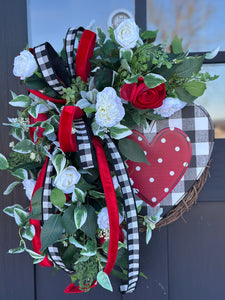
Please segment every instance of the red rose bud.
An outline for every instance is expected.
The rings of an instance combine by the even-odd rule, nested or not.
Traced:
[[[154,88],[149,88],[145,85],[144,81],[145,80],[141,77],[138,78],[138,83],[128,84],[124,84],[122,88],[120,93],[122,98],[127,101],[130,101],[133,106],[139,109],[152,109],[160,107],[163,103],[163,101],[166,95],[165,85],[164,83]]]

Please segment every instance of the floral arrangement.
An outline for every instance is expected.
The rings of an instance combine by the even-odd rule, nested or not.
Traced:
[[[12,92],[12,99],[9,104],[18,108],[17,117],[8,119],[9,123],[3,125],[11,126],[10,135],[14,138],[10,145],[11,151],[8,158],[0,154],[0,168],[8,170],[17,179],[3,192],[7,196],[17,185],[22,184],[28,199],[32,200],[26,209],[19,204],[5,207],[4,212],[14,218],[19,228],[20,243],[17,248],[8,250],[11,254],[27,251],[37,264],[44,266],[52,266],[56,269],[63,269],[71,276],[72,284],[64,291],[69,292],[87,291],[98,283],[112,292],[109,273],[129,281],[128,285],[122,287],[120,291],[133,292],[137,281],[140,265],[131,273],[130,248],[139,250],[138,239],[138,231],[129,236],[129,224],[138,223],[146,228],[146,243],[150,242],[152,230],[161,217],[162,209],[158,210],[155,216],[149,217],[141,212],[143,201],[136,200],[137,212],[136,219],[130,220],[129,210],[133,204],[132,218],[135,218],[135,201],[129,208],[124,203],[123,180],[115,167],[115,156],[120,157],[125,164],[120,163],[122,171],[126,164],[126,160],[148,163],[144,152],[141,147],[129,138],[133,129],[139,126],[146,127],[149,122],[169,117],[174,113],[203,94],[206,88],[206,82],[218,78],[201,72],[202,60],[213,58],[215,53],[211,52],[201,56],[190,56],[182,48],[182,40],[176,36],[170,45],[169,52],[165,49],[166,43],[154,44],[158,31],[141,31],[132,19],[126,19],[115,29],[109,27],[108,36],[98,28],[96,44],[96,34],[90,30],[78,29],[69,29],[63,49],[58,55],[48,43],[32,49],[23,50],[15,59],[13,73],[21,79],[30,95],[17,95]],[[29,249],[27,240],[32,241],[34,250]],[[74,48],[75,37],[79,40],[78,48]],[[137,191],[131,188],[131,199]],[[139,252],[131,254],[139,260]],[[84,137],[88,137],[89,142],[84,142]],[[52,168],[48,174],[47,166]],[[127,178],[128,185],[133,185]]]

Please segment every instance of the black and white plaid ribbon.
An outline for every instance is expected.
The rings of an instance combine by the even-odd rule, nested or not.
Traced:
[[[76,119],[74,120],[76,133],[75,131],[75,133],[77,145],[77,149],[78,155],[80,161],[80,165],[82,169],[86,169],[93,168],[94,166],[94,156],[93,147],[90,141],[92,140],[91,135],[88,124],[86,123],[85,118],[79,118],[81,119]]]
[[[45,222],[55,213],[55,209],[52,204],[50,200],[50,198],[52,187],[52,177],[54,170],[54,168],[51,160],[49,159],[47,165],[45,179],[43,188],[42,201],[42,224],[44,225]],[[47,248],[49,255],[54,263],[56,265],[60,268],[64,270],[66,272],[70,274],[74,273],[74,272],[68,269],[63,262],[59,253],[58,248],[56,244],[53,244]]]
[[[124,201],[124,206],[126,215],[127,227],[127,236],[128,258],[128,283],[120,286],[120,291],[123,293],[131,293],[135,290],[139,275],[139,234],[137,213],[136,206],[134,198],[133,189],[132,189],[125,165],[117,148],[113,142],[108,135],[105,135],[105,139],[108,150],[112,160],[114,169],[120,186]]]
[[[64,94],[63,93],[63,87],[68,87],[71,83],[71,79],[69,74],[66,69],[66,65],[62,58],[58,56],[56,52],[50,44],[46,42],[46,43],[43,44],[34,48],[34,55],[41,71],[43,77],[46,81],[49,86],[60,95]]]
[[[78,29],[73,28],[69,28],[66,35],[65,42],[65,47],[67,58],[68,66],[72,77],[75,77],[76,73],[75,72],[75,62],[74,49],[75,39],[76,41],[77,34],[80,30],[81,33],[84,29],[83,27],[79,27]]]

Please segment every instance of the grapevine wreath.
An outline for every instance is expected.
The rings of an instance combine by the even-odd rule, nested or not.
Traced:
[[[14,60],[14,75],[20,77],[27,89],[29,95],[17,95],[12,92],[12,99],[9,104],[18,108],[16,118],[9,118],[10,134],[14,139],[10,144],[11,151],[8,158],[0,154],[0,168],[8,170],[17,179],[3,192],[6,196],[19,184],[23,185],[26,195],[31,201],[26,209],[19,204],[5,207],[4,212],[14,218],[19,228],[20,243],[17,248],[8,250],[11,254],[26,252],[43,267],[48,266],[63,270],[71,277],[72,283],[65,289],[65,293],[78,293],[90,290],[98,283],[105,288],[112,291],[109,274],[119,275],[124,281],[119,289],[124,293],[132,293],[135,289],[139,274],[139,228],[146,231],[146,244],[150,240],[152,231],[155,227],[165,225],[180,216],[186,208],[196,200],[198,192],[204,183],[213,144],[213,125],[207,112],[193,101],[205,92],[206,82],[218,78],[200,70],[204,59],[212,59],[216,51],[199,56],[192,56],[182,50],[182,40],[175,36],[168,50],[166,43],[158,44],[154,43],[158,31],[141,31],[131,18],[120,23],[116,29],[109,28],[108,36],[98,28],[96,42],[96,33],[81,27],[77,29],[71,28],[67,32],[62,51],[58,54],[48,42],[33,48],[26,48]],[[32,241],[33,249],[28,248],[29,243],[25,240]]]

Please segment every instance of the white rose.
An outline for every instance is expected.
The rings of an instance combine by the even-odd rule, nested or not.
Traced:
[[[163,104],[158,108],[154,109],[154,113],[160,114],[163,117],[169,117],[176,112],[182,109],[187,103],[182,101],[177,98],[168,97],[163,100]]]
[[[125,111],[121,102],[121,100],[117,95],[115,90],[111,87],[105,87],[103,91],[98,93],[97,96],[97,100],[96,107],[97,111],[95,115],[97,124],[102,127],[111,127],[115,125],[120,122],[123,118],[125,114]]]
[[[102,208],[98,215],[97,222],[99,228],[103,230],[105,229],[109,229],[109,220],[107,207],[103,207],[105,208]],[[124,219],[124,217],[119,214],[119,224],[121,224]]]
[[[31,52],[27,50],[23,50],[18,56],[14,58],[14,64],[13,73],[14,75],[20,77],[22,81],[23,80],[28,77],[32,76],[35,71],[37,68],[37,64],[35,59]]]
[[[32,179],[25,179],[22,183],[25,190],[25,193],[29,200],[31,200],[34,188],[35,187],[36,181]]]
[[[117,42],[118,43],[124,48],[133,48],[136,46],[137,42],[139,39],[139,29],[133,19],[126,19],[118,25],[118,26],[114,31],[115,38]]]
[[[80,174],[75,167],[71,166],[69,166],[60,172],[55,178],[53,185],[57,187],[57,188],[61,190],[66,194],[72,193],[75,187],[75,183],[76,185],[80,179],[81,175]]]

